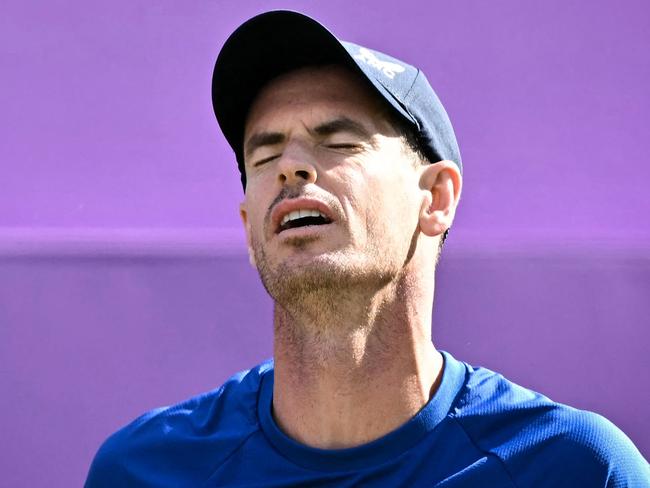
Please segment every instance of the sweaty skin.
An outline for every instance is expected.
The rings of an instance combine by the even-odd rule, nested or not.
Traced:
[[[274,302],[274,342],[275,376],[272,413],[283,432],[303,444],[324,449],[355,447],[385,435],[413,417],[435,393],[444,365],[430,338],[436,253],[441,235],[451,225],[461,192],[461,176],[455,164],[447,160],[427,165],[420,164],[388,122],[385,109],[372,95],[367,85],[340,66],[302,68],[269,83],[257,97],[247,119],[244,142],[247,185],[240,212],[246,231],[251,259]],[[317,209],[328,218],[319,224],[279,231],[279,221],[287,212],[298,209]]]

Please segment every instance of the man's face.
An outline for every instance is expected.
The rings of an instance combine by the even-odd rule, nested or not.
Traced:
[[[389,124],[380,105],[362,81],[341,66],[303,68],[278,78],[265,87],[254,102],[245,126],[244,149],[247,186],[241,211],[251,251],[263,282],[270,294],[281,303],[303,292],[318,289],[338,289],[350,285],[380,287],[396,277],[408,260],[410,249],[418,228],[418,218],[422,203],[422,193],[419,189],[419,167],[405,150],[402,140]]]

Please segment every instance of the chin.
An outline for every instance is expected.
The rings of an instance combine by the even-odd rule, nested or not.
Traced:
[[[260,271],[260,275],[263,281],[276,283],[286,289],[294,289],[311,290],[321,288],[329,288],[349,274],[346,270],[347,267],[333,256],[328,254],[292,256],[286,259],[280,264]]]
[[[291,256],[274,265],[265,260],[257,267],[263,284],[270,296],[278,303],[284,303],[299,302],[309,296],[325,298],[333,298],[342,293],[347,295],[350,290],[356,287],[369,288],[380,287],[386,284],[392,275],[386,267],[380,266],[381,260],[366,255],[360,256],[349,256],[340,252],[335,252],[306,255],[297,255]]]

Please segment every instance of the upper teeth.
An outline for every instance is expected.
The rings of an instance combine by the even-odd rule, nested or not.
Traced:
[[[308,217],[321,217],[326,218],[324,214],[323,214],[317,210],[306,210],[300,209],[302,210],[296,210],[292,211],[283,217],[282,222],[281,220],[281,225],[283,225],[290,221],[301,218]]]

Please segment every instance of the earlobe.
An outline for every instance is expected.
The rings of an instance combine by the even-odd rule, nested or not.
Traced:
[[[451,227],[460,196],[462,183],[462,178],[456,164],[450,161],[444,160],[426,167],[423,172],[420,179],[420,185],[424,193],[419,222],[420,228],[425,235],[432,237],[443,234],[447,229]]]
[[[252,267],[257,270],[257,267],[253,251],[251,247],[249,246],[248,245],[248,250],[249,262]]]
[[[256,263],[252,246],[250,230],[250,225],[248,219],[247,212],[245,208],[245,204],[243,201],[240,205],[240,217],[242,221],[244,228],[246,236],[248,254],[250,263],[253,268],[257,269]]]

